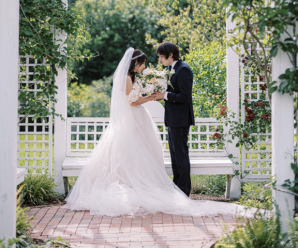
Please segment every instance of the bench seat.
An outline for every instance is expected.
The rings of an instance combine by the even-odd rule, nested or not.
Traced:
[[[227,182],[226,197],[229,198],[230,186],[232,176],[233,172],[233,164],[231,160],[227,157],[190,157],[191,171],[191,175],[208,175],[227,174]],[[79,176],[80,172],[84,165],[86,165],[90,159],[89,157],[66,157],[62,165],[62,175],[64,179],[64,184],[67,195],[68,191],[68,182],[67,177],[72,176]],[[171,162],[170,158],[166,157],[164,160],[164,164],[168,175],[172,175],[172,171]]]
[[[22,168],[17,168],[17,185],[18,185],[23,182],[26,174],[26,169]]]

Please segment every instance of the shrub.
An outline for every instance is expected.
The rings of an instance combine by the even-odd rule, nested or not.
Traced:
[[[27,213],[28,208],[23,209],[22,207],[21,209],[21,202],[22,198],[21,191],[23,190],[24,186],[23,184],[18,190],[17,193],[17,204],[16,223],[16,235],[18,239],[16,245],[16,247],[28,247],[28,243],[32,243],[32,238],[30,232],[32,228],[30,224],[32,217],[29,217]]]
[[[272,217],[267,217],[266,214],[257,213],[254,219],[245,219],[243,223],[237,222],[237,227],[231,232],[226,225],[224,229],[226,236],[222,237],[216,244],[216,248],[232,247],[239,248],[265,248],[269,247],[280,248],[286,247],[285,242],[282,241],[286,235],[282,233],[282,229],[280,220],[279,213]]]
[[[224,175],[192,175],[191,177],[192,189],[191,193],[194,194],[201,194],[217,196],[223,196],[225,192],[226,182],[226,176]]]
[[[242,193],[238,203],[245,206],[248,206],[249,208],[254,207],[271,210],[273,206],[271,187],[264,187],[266,183],[243,183],[242,186]]]
[[[288,246],[290,247],[297,248],[298,246],[298,215],[296,215],[296,218],[290,218],[290,220],[287,220],[288,232],[288,239],[289,241]]]
[[[20,247],[22,246],[18,246],[20,242],[21,242],[23,241],[19,238],[11,238],[13,239],[8,239],[6,243],[5,240],[6,239],[0,239],[0,247],[3,248],[10,248],[14,246],[12,245],[16,245],[16,247]],[[26,245],[22,247],[33,248],[39,248],[39,246],[35,245],[33,245],[26,243]]]
[[[209,195],[220,196],[224,196],[226,187],[226,179],[227,181],[226,175],[207,175],[204,182],[205,189],[203,192],[204,194]]]
[[[47,204],[54,200],[58,200],[63,198],[54,190],[56,186],[57,187],[56,181],[55,183],[51,177],[45,174],[43,175],[33,174],[29,174],[24,178],[26,179],[22,182],[21,186],[24,185],[24,186],[21,191],[23,197],[22,200],[22,205],[42,205]]]

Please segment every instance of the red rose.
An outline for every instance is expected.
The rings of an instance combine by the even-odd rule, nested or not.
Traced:
[[[213,137],[213,139],[218,138],[219,134],[217,132],[213,135],[212,139]]]
[[[245,133],[243,134],[244,138],[247,138],[249,136],[247,135],[249,134]]]
[[[260,84],[260,86],[262,90],[266,90],[267,86],[263,84]]]
[[[259,107],[259,104],[257,103],[255,103],[255,107]]]
[[[248,102],[248,100],[246,99],[244,99],[244,102]]]
[[[262,102],[259,102],[261,106],[265,107],[267,105],[265,103],[261,101]]]

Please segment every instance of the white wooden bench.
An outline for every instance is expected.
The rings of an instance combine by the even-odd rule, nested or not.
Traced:
[[[22,168],[17,168],[17,185],[18,185],[23,182],[26,174],[26,169]]]
[[[228,156],[223,147],[217,147],[216,142],[212,137],[218,128],[224,128],[222,124],[218,122],[215,118],[195,118],[196,125],[191,127],[189,138],[189,151],[192,175],[208,175],[227,174],[226,193],[226,197],[229,198],[230,194],[231,180],[234,173],[232,161],[226,156]],[[68,181],[67,177],[72,176],[78,176],[83,166],[87,164],[92,150],[103,132],[109,123],[109,118],[87,117],[77,117],[73,118],[67,118],[67,142],[66,156],[62,165],[62,174],[64,181],[65,193],[68,194]],[[171,163],[167,139],[167,131],[164,122],[164,108],[159,102],[150,102],[145,104],[153,119],[158,127],[164,149],[164,163],[167,174],[172,175]]]

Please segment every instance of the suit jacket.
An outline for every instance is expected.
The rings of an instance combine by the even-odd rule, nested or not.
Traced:
[[[195,124],[194,118],[192,98],[193,74],[191,69],[186,63],[180,60],[174,65],[175,74],[171,77],[170,81],[174,88],[174,90],[169,84],[167,90],[167,100],[165,100],[165,125],[168,127],[183,127],[193,125]]]

